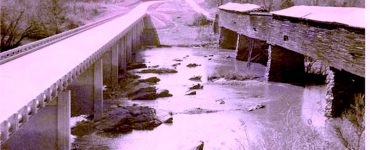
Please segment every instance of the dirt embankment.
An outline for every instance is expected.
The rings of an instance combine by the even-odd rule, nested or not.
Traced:
[[[213,32],[213,22],[201,13],[197,12],[184,0],[175,0],[173,1],[169,1],[153,7],[149,10],[150,22],[152,26],[151,30],[152,30],[158,39],[158,46],[168,46],[197,47],[217,47],[217,36]]]

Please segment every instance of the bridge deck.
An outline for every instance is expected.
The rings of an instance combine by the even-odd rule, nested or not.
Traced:
[[[117,36],[130,29],[130,26],[140,18],[145,15],[147,8],[154,2],[148,2],[138,6],[125,15],[86,31],[43,48],[37,51],[14,60],[1,65],[0,66],[0,119],[0,123],[8,119],[10,116],[18,111],[55,83],[66,75],[84,61],[115,39]]]

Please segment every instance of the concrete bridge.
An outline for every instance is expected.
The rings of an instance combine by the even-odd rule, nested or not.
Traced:
[[[82,114],[94,114],[93,119],[98,119],[102,117],[103,113],[103,85],[114,86],[118,81],[119,72],[125,72],[127,63],[131,62],[134,51],[140,48],[142,39],[141,36],[144,32],[147,8],[159,2],[144,2],[125,15],[120,15],[82,27],[18,48],[0,54],[0,98],[1,96],[0,105],[0,139],[1,147],[5,149],[70,149],[70,128],[69,121],[71,116],[76,116]]]
[[[364,94],[365,62],[365,8],[357,8],[310,6],[295,6],[282,10],[272,12],[268,12],[264,10],[259,6],[252,4],[246,4],[228,3],[219,7],[218,20],[220,28],[220,38],[219,43],[222,48],[236,49],[237,53],[237,59],[242,60],[248,60],[267,65],[267,77],[269,81],[282,82],[297,84],[304,84],[305,78],[307,78],[307,64],[312,63],[319,64],[317,69],[310,72],[325,76],[327,83],[327,98],[326,115],[332,117],[338,117],[347,108],[354,103],[354,98],[356,94]]]

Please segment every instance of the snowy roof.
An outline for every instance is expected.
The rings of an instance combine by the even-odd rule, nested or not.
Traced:
[[[230,11],[238,12],[243,13],[245,13],[261,9],[261,7],[257,5],[253,4],[243,4],[237,3],[229,2],[223,5],[219,6],[219,9]]]
[[[315,21],[330,23],[337,23],[359,28],[365,28],[365,8],[345,7],[333,7],[313,6],[294,6],[289,8],[277,11],[271,12],[273,15],[290,17]]]

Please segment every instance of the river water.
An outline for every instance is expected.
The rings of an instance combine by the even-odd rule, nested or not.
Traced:
[[[333,136],[334,132],[328,124],[323,112],[325,93],[325,86],[321,85],[309,86],[304,87],[281,83],[266,82],[264,78],[266,67],[259,64],[252,64],[249,68],[246,62],[235,60],[235,52],[231,50],[196,48],[156,48],[144,50],[137,53],[137,61],[143,61],[149,66],[157,66],[174,69],[173,64],[182,63],[175,68],[179,73],[171,74],[139,74],[143,78],[156,76],[162,80],[155,86],[159,89],[168,89],[174,96],[167,98],[161,98],[151,101],[126,101],[125,104],[130,105],[134,103],[155,108],[159,116],[163,116],[173,112],[173,124],[163,124],[151,131],[136,131],[115,137],[105,137],[94,134],[82,137],[80,140],[90,143],[92,149],[139,150],[181,150],[194,149],[200,142],[204,142],[204,149],[242,149],[343,149],[341,142]],[[255,76],[257,79],[239,81],[222,78],[209,81],[208,76],[231,76],[236,74],[247,76]],[[197,95],[185,95],[191,86],[198,83],[202,84],[204,88],[197,91]],[[188,80],[194,76],[202,76],[200,82]],[[191,69],[185,65],[195,63],[202,65]],[[266,107],[250,111],[248,110],[258,104]],[[182,59],[181,63],[173,59]]]

